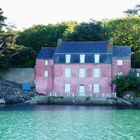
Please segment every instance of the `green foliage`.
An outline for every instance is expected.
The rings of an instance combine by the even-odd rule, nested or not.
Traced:
[[[106,29],[107,33],[109,37],[113,37],[114,45],[118,45],[122,46],[121,45],[125,46],[126,45],[130,45],[132,48],[132,52],[137,52],[135,51],[139,50],[140,46],[138,42],[140,35],[140,18],[138,17],[127,17],[125,18],[121,18],[113,20],[111,20],[104,22],[104,26]]]
[[[115,78],[112,82],[112,84],[115,84],[116,86],[117,97],[118,96],[122,96],[126,91],[132,91],[138,93],[140,93],[140,77],[137,77],[135,72],[131,72],[127,75],[120,75]]]
[[[6,19],[7,18],[3,16],[3,12],[1,8],[0,9],[0,30],[2,30],[2,27],[5,26],[7,25],[4,23]]]
[[[76,22],[61,22],[63,23],[54,24],[56,25],[51,24],[47,25],[37,25],[23,31],[24,32],[19,33],[19,35],[16,39],[16,43],[19,45],[22,45],[33,48],[35,50],[38,52],[39,51],[41,47],[56,47],[57,43],[57,40],[60,38],[65,39],[69,33],[73,32],[75,25],[76,27],[78,23]]]
[[[140,16],[139,11],[140,13],[140,5],[139,4],[137,5],[132,9],[129,9],[123,12],[128,16]]]
[[[36,52],[31,48],[22,47],[24,48],[20,49],[22,48],[17,49],[16,53],[13,54],[11,58],[11,63],[12,67],[22,67],[20,68],[27,67],[34,67],[35,65],[36,56]]]
[[[9,56],[4,56],[0,55],[0,66],[1,70],[3,68],[9,68],[11,65],[11,60]]]
[[[99,41],[104,40],[106,39],[104,35],[105,31],[106,30],[102,27],[102,23],[101,22],[97,22],[93,20],[91,22],[87,23],[84,22],[80,24],[80,25],[75,28],[74,32],[73,32],[68,36],[68,40],[77,41]]]

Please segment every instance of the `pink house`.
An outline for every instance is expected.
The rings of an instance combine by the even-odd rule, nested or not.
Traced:
[[[42,48],[40,51],[36,60],[36,75],[35,79],[36,91],[40,93],[43,93],[47,95],[66,96],[86,96],[103,97],[114,96],[114,90],[110,85],[113,77],[119,74],[127,74],[131,67],[131,46],[115,46],[111,43],[106,41],[96,41],[94,42],[62,42],[58,44],[56,48]]]

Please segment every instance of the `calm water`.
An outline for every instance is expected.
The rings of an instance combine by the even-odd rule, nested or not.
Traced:
[[[0,107],[0,140],[140,140],[140,111],[135,109],[136,110],[126,109],[118,109],[110,107],[97,107],[71,106],[14,106],[10,107]]]

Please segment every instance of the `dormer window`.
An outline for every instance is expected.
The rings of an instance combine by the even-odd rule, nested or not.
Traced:
[[[71,55],[70,54],[66,54],[65,57],[66,63],[70,63],[71,57]]]
[[[100,54],[94,54],[94,61],[95,63],[99,63],[100,61]]]
[[[85,63],[85,54],[80,54],[80,63]]]

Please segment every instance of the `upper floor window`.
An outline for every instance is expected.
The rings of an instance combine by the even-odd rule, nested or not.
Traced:
[[[44,77],[48,77],[48,71],[44,71]]]
[[[80,68],[79,71],[79,78],[84,78],[86,75],[86,70],[84,68]]]
[[[100,54],[94,54],[94,61],[95,63],[99,63],[100,61]]]
[[[95,78],[99,78],[100,76],[100,69],[99,68],[95,68],[93,72],[93,74]]]
[[[123,60],[117,60],[117,65],[123,65]]]
[[[71,55],[70,54],[66,54],[65,57],[66,63],[70,63],[71,57]]]
[[[45,65],[48,65],[48,60],[45,60]]]
[[[80,54],[80,63],[85,63],[85,54]]]
[[[70,68],[66,68],[65,71],[65,78],[70,78],[71,76],[71,69]]]

